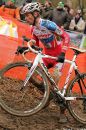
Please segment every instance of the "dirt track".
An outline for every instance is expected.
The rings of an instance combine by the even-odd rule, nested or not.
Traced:
[[[86,130],[86,126],[84,126],[81,124],[77,122],[70,116],[68,112],[67,111],[68,123],[64,124],[62,124],[58,123],[59,117],[59,107],[56,106],[51,102],[49,106],[45,109],[41,110],[40,112],[32,116],[28,117],[19,117],[11,115],[6,112],[0,108],[0,130]]]
[[[68,112],[67,111],[68,123],[64,124],[61,124],[57,121],[59,121],[59,107],[56,106],[51,102],[49,106],[45,109],[42,110],[38,113],[32,116],[28,117],[20,117],[14,116],[10,114],[9,114],[6,112],[0,107],[0,130],[86,130],[86,126],[84,126],[81,124],[77,122],[72,118]]]

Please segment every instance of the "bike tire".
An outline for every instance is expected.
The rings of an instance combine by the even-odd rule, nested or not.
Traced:
[[[82,76],[79,76],[78,75],[72,80],[71,80],[67,89],[67,92],[66,97],[71,97],[72,96],[81,98],[79,97],[85,97],[85,98],[80,100],[78,99],[77,99],[73,101],[74,100],[67,101],[67,103],[68,109],[73,118],[79,122],[83,124],[86,124],[86,77],[86,73],[79,74]],[[81,83],[81,87],[80,89],[80,85]],[[82,78],[83,82],[81,80]],[[84,85],[83,83],[84,81]]]
[[[2,108],[11,114],[19,116],[29,116],[34,114],[41,110],[45,105],[48,99],[49,95],[49,89],[47,79],[43,71],[38,67],[37,67],[35,72],[38,77],[38,83],[42,84],[41,83],[41,82],[43,83],[42,87],[44,87],[42,91],[41,91],[36,87],[34,86],[34,82],[32,85],[32,81],[28,82],[28,86],[22,90],[24,91],[22,92],[20,92],[20,88],[18,87],[22,86],[23,81],[24,80],[20,78],[23,76],[25,76],[24,74],[27,69],[28,72],[32,65],[31,63],[23,62],[17,62],[15,63],[9,64],[4,68],[0,71],[0,104]],[[37,78],[36,81],[33,74],[32,77],[33,75],[32,79],[37,82]],[[15,78],[13,77],[14,75],[15,72]],[[30,104],[30,100],[32,100],[31,102]],[[33,104],[34,101],[34,106]],[[25,107],[24,105],[25,102]],[[26,94],[26,98],[25,96]],[[34,96],[34,100],[33,98]],[[23,70],[24,69],[26,70]],[[30,107],[32,108],[29,108]]]

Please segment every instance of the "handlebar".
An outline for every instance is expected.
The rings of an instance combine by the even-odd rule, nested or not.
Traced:
[[[30,52],[30,51],[33,52],[33,53],[38,54],[39,52],[42,52],[43,48],[40,48],[40,47],[33,45],[31,46],[29,42],[31,41],[31,39],[28,38],[26,36],[22,36],[23,39],[23,43],[22,46],[18,46],[17,51],[15,52],[15,54],[19,55],[19,54],[22,54],[23,58],[27,61],[29,60],[25,57],[25,55],[27,53]],[[27,42],[27,45],[28,47],[26,47],[24,46],[24,41],[26,41]],[[33,40],[33,39],[32,40]],[[30,61],[29,62],[30,62]]]
[[[24,47],[18,46],[17,51],[14,53],[18,55],[18,54],[22,54],[23,53],[27,50],[30,51],[28,50],[29,48],[28,47]]]
[[[35,44],[32,45],[30,45],[31,39],[27,38],[28,37],[23,36],[22,38],[24,39],[22,40],[27,42],[27,46],[29,47],[21,47],[19,46],[17,50],[16,54],[20,54],[18,53],[22,54],[23,58],[27,61],[29,60],[25,57],[25,53],[26,53],[30,51],[36,54],[41,53],[43,49],[44,48],[41,48],[37,46],[33,45]],[[42,55],[46,58],[49,58],[50,57],[51,59],[55,59],[58,63],[59,61],[60,60],[56,57],[54,57],[47,55],[49,56],[45,55]],[[35,42],[35,40],[32,39],[32,42],[36,43]],[[62,62],[63,64],[64,60],[63,58],[62,61],[59,62]]]
[[[28,42],[28,44],[27,42],[28,47],[32,52],[37,54],[38,52],[43,50],[43,49],[35,45],[30,46],[29,42],[31,41],[31,39],[30,39],[25,36],[22,37],[24,41]]]
[[[32,40],[30,39],[25,36],[22,37],[24,41],[28,42],[28,44],[27,44],[29,49],[34,53],[36,53],[37,55],[38,52],[43,50],[43,49],[35,45],[30,46],[29,42]]]
[[[30,51],[31,49],[32,52],[37,54],[38,52],[43,50],[43,48],[37,47],[39,46],[33,45],[32,46],[28,43],[31,41],[31,39],[27,38],[26,36],[22,36],[23,40],[22,48],[21,46],[18,46],[17,51],[16,50],[15,54],[21,54],[25,52],[26,52],[26,50]],[[24,45],[24,41],[29,42],[27,43],[28,47],[25,47]],[[33,41],[33,38],[32,40]],[[34,41],[35,41],[35,40],[34,39]]]

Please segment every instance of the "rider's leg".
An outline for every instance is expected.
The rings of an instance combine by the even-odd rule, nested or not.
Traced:
[[[61,76],[62,69],[64,65],[63,63],[59,63],[55,65],[57,66],[54,67],[54,71],[52,75],[57,85],[59,86],[59,83],[58,83]],[[66,107],[63,103],[59,101],[59,98],[57,102],[59,103],[60,109],[60,115],[59,122],[62,123],[66,123],[67,122],[67,118],[65,114]]]
[[[56,84],[58,85],[58,83],[60,79],[62,72],[61,72],[63,67],[63,63],[57,63],[53,68],[54,71],[53,71],[52,75]]]
[[[66,109],[63,104],[62,107],[60,104],[60,112],[59,123],[67,123],[68,119],[65,112],[66,110]]]
[[[60,55],[61,51],[62,51],[62,47],[61,44],[58,45],[55,48],[50,50],[50,49],[47,49],[45,50],[45,54],[47,54],[47,55],[55,56],[55,57],[58,57],[58,55]],[[58,66],[59,66],[59,69],[60,69],[62,64],[59,66],[59,63],[56,65],[56,67],[54,68],[54,73],[51,74],[53,78],[58,85],[59,79],[61,75],[61,73],[60,74],[61,70],[60,70],[60,73],[58,69]],[[48,59],[48,58],[43,59],[43,60],[48,69],[52,67],[56,64],[56,61],[52,60],[52,59]],[[63,118],[64,115],[64,120],[65,120],[64,122],[67,122],[66,116],[65,116],[65,109],[64,109],[64,106],[62,104],[60,105],[60,115],[61,115],[60,118],[62,117]],[[50,94],[50,99],[49,100],[51,100],[53,98],[52,90]],[[51,63],[51,66],[50,66],[50,63]],[[61,121],[61,119],[59,121]],[[58,72],[59,72],[59,73]],[[62,122],[63,122],[63,121]]]

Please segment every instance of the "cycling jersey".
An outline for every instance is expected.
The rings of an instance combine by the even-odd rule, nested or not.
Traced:
[[[67,49],[67,48],[69,44],[69,39],[70,41],[68,34],[58,27],[54,22],[47,20],[41,19],[40,17],[40,21],[39,26],[40,27],[34,26],[32,30],[33,36],[33,37],[37,42],[37,46],[38,44],[39,39],[44,45],[46,49],[47,47],[49,49],[50,48],[54,48],[58,45],[62,43],[60,42],[58,42],[56,36],[60,36],[63,40],[62,40],[65,47],[64,49],[63,47],[63,50]]]
[[[39,46],[39,41],[41,41],[42,42],[44,46],[45,54],[57,57],[59,55],[60,55],[61,52],[65,52],[67,50],[69,43],[70,39],[68,34],[58,27],[54,22],[47,20],[41,19],[40,17],[39,26],[34,26],[32,29],[33,39],[36,40],[36,45]],[[51,59],[46,58],[42,60],[44,60],[44,62],[48,68],[49,68],[57,63],[56,61]],[[57,41],[57,37],[55,36],[60,36],[62,39],[62,41]],[[63,43],[63,47],[62,45]]]

